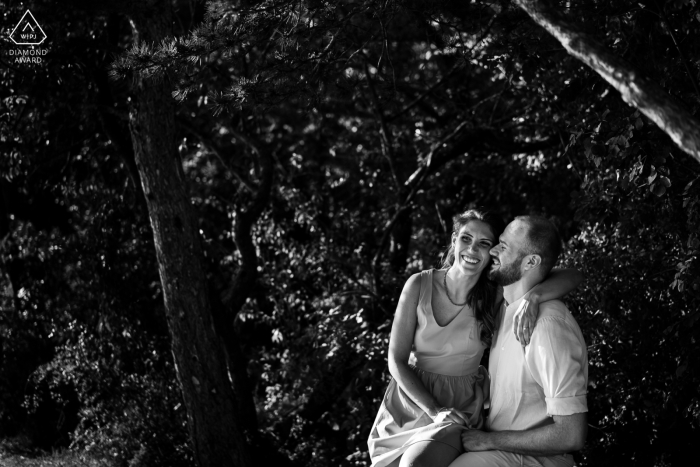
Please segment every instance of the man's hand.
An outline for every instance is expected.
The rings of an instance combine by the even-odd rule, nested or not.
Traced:
[[[474,429],[464,430],[461,435],[462,445],[466,451],[492,451],[497,450],[532,456],[547,456],[558,455],[580,450],[584,446],[587,432],[587,412],[563,416],[552,415],[554,423],[536,428],[519,431],[508,430],[492,432],[485,432]]]
[[[473,429],[462,431],[461,437],[463,446],[466,451],[482,451],[493,450],[489,442],[490,434],[481,430]]]

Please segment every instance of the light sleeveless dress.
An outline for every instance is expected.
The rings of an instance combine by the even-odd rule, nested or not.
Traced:
[[[468,415],[471,427],[483,428],[483,404],[489,390],[488,373],[479,364],[485,348],[480,339],[480,327],[471,309],[466,306],[448,325],[442,327],[437,324],[432,313],[433,270],[421,272],[419,302],[417,308],[417,324],[414,339],[415,366],[411,366],[425,387],[442,407],[454,407]],[[368,443],[372,467],[384,467],[398,459],[412,444],[429,441],[443,443],[463,453],[460,436],[463,427],[450,422],[434,423],[427,413],[414,403],[392,377],[371,431]]]

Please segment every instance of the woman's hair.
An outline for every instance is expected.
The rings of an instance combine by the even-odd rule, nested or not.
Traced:
[[[483,270],[477,282],[467,295],[467,303],[474,311],[476,319],[482,324],[480,336],[482,342],[488,346],[490,345],[495,325],[494,306],[497,290],[496,284],[489,280],[487,271]],[[497,214],[487,211],[482,211],[474,209],[470,209],[458,215],[453,218],[453,235],[458,235],[462,227],[474,220],[482,221],[488,225],[497,243],[500,235],[505,230],[505,225],[502,219]],[[443,256],[442,269],[448,269],[453,263],[455,258],[454,243],[451,236],[449,246]]]

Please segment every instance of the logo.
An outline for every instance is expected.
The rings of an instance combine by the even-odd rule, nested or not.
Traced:
[[[3,55],[8,57],[11,62],[16,65],[41,65],[49,50],[40,46],[47,38],[45,33],[29,10],[27,10],[10,34],[10,39],[15,43],[17,47],[4,50]]]
[[[47,37],[43,30],[29,10],[27,10],[18,23],[10,35],[10,37],[16,45],[40,45]]]

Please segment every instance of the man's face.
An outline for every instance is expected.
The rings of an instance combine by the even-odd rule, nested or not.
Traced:
[[[526,255],[524,251],[524,240],[526,232],[526,226],[521,222],[516,220],[510,223],[499,238],[499,243],[494,247],[489,252],[492,257],[492,262],[490,270],[488,272],[488,278],[505,287],[514,283],[521,279],[522,275],[521,265],[523,259]]]

